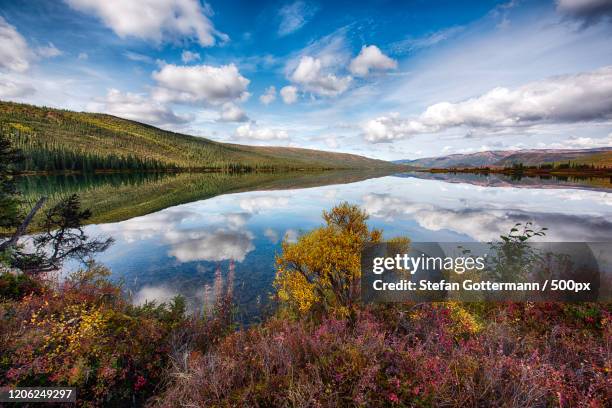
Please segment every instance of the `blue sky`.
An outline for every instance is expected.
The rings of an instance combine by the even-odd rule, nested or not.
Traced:
[[[360,154],[385,159],[412,158],[495,149],[538,148],[584,148],[612,145],[612,0],[504,1],[402,1],[341,2],[277,1],[263,2],[176,0],[113,0],[17,1],[0,1],[0,99],[78,110],[103,112],[148,123],[167,129],[234,143],[307,147]]]

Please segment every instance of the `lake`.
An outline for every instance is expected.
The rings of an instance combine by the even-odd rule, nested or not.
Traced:
[[[384,230],[385,237],[406,236],[414,241],[443,242],[490,241],[509,231],[515,223],[531,221],[549,229],[545,241],[612,242],[612,187],[609,179],[577,180],[525,178],[520,180],[497,175],[407,173],[395,174],[353,172],[224,175],[220,174],[150,174],[26,177],[20,182],[25,196],[30,202],[43,193],[53,200],[68,193],[79,192],[85,205],[94,211],[94,224],[85,228],[90,236],[112,236],[116,241],[112,247],[96,259],[112,270],[114,279],[122,281],[136,303],[141,304],[148,300],[167,301],[177,294],[186,296],[190,310],[201,310],[230,284],[239,305],[239,315],[243,321],[252,321],[264,310],[272,288],[275,255],[279,253],[283,238],[293,243],[300,234],[322,225],[321,212],[342,201],[358,204],[370,213],[370,225]]]

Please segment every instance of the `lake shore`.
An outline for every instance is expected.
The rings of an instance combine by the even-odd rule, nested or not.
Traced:
[[[413,170],[418,172],[439,173],[453,173],[490,174],[503,174],[509,176],[542,177],[550,176],[563,177],[574,177],[578,178],[599,177],[603,178],[612,177],[612,168],[578,169],[551,169],[539,168],[535,169],[529,168],[523,168],[519,169],[511,168],[437,168],[419,169]]]
[[[313,173],[343,171],[360,171],[364,172],[389,170],[390,172],[412,170],[410,167],[390,163],[389,168],[354,168],[348,167],[294,168],[265,168],[249,169],[245,168],[239,169],[226,169],[215,167],[181,168],[153,169],[129,170],[131,169],[97,169],[92,171],[72,170],[46,171],[19,171],[14,174],[17,176],[50,176],[100,174],[129,174],[150,173],[171,174],[190,173],[195,174],[210,173],[229,174],[268,173],[288,174],[295,173]]]

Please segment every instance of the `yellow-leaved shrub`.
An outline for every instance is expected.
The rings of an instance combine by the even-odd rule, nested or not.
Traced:
[[[365,244],[381,242],[382,230],[370,229],[366,223],[369,215],[357,206],[345,202],[328,211],[322,212],[325,225],[300,236],[296,243],[282,242],[282,254],[276,258],[277,273],[274,283],[278,298],[285,310],[295,316],[303,316],[314,313],[330,314],[345,318],[352,312],[359,297],[359,286],[361,274],[361,252]],[[405,238],[402,242],[409,242]]]

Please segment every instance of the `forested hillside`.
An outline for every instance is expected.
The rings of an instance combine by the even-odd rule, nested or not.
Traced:
[[[0,130],[9,134],[13,144],[24,152],[25,160],[20,166],[19,171],[48,171],[145,170],[169,170],[180,169],[222,171],[379,168],[394,166],[390,163],[354,155],[293,148],[248,146],[215,142],[207,139],[167,131],[148,125],[104,114],[76,112],[0,101]]]

